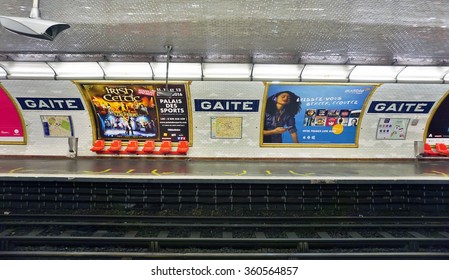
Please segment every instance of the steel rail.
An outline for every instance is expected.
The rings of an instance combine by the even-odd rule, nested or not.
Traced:
[[[40,259],[44,258],[49,259],[53,258],[60,259],[159,259],[157,260],[166,259],[172,260],[175,259],[267,259],[295,259],[300,260],[345,259],[355,260],[364,259],[399,259],[403,260],[424,259],[449,259],[449,253],[439,252],[377,252],[363,253],[359,252],[355,253],[337,253],[333,252],[323,253],[281,253],[277,252],[263,253],[208,253],[204,252],[200,253],[188,253],[184,252],[180,253],[136,252],[89,252],[85,251],[81,252],[41,251],[0,251],[0,255],[4,258],[22,258],[31,259],[33,258]]]
[[[350,228],[354,229],[361,228],[391,228],[389,229],[397,228],[422,228],[426,229],[433,228],[449,228],[449,223],[415,224],[334,224],[279,224],[275,223],[271,224],[250,223],[246,224],[230,224],[224,223],[220,224],[214,223],[209,223],[205,224],[201,223],[125,223],[103,222],[53,222],[49,221],[43,222],[26,222],[25,225],[23,221],[5,222],[1,221],[0,226],[19,226],[23,227],[38,226],[50,226],[83,227],[97,227],[101,228],[110,227],[121,227],[162,228],[160,227],[167,228],[175,227],[184,228],[211,228],[215,227],[226,228],[273,228],[274,226],[278,228]]]
[[[418,244],[427,246],[436,245],[444,245],[449,248],[449,238],[418,238],[414,237],[382,238],[199,238],[177,237],[173,238],[167,237],[162,238],[158,237],[113,237],[83,236],[0,236],[1,242],[8,242],[17,245],[35,245],[64,244],[89,246],[97,246],[101,244],[109,245],[138,246],[146,247],[151,243],[157,242],[159,246],[168,247],[185,247],[194,246],[217,248],[228,246],[243,248],[248,248],[266,246],[274,246],[274,248],[289,247],[295,248],[299,243],[308,243],[310,249],[311,246],[324,247],[337,245],[350,248],[362,246],[400,246],[418,243]]]
[[[14,220],[43,220],[48,219],[53,221],[57,220],[70,221],[78,221],[82,220],[97,221],[121,221],[128,222],[132,221],[151,222],[158,222],[171,223],[174,221],[186,221],[187,223],[198,222],[205,222],[219,224],[231,221],[234,223],[246,223],[256,221],[263,223],[269,222],[282,224],[287,222],[304,223],[327,223],[331,222],[338,223],[370,223],[375,222],[396,223],[400,222],[419,223],[449,222],[449,216],[408,216],[394,217],[388,216],[352,217],[348,216],[314,217],[307,216],[303,217],[282,217],[278,216],[272,217],[263,217],[247,216],[243,217],[225,216],[221,216],[217,217],[213,216],[152,216],[130,215],[66,215],[44,214],[6,214],[0,215],[1,221]]]

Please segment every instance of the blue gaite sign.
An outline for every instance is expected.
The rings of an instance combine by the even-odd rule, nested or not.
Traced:
[[[82,102],[80,98],[28,98],[18,97],[17,99],[23,110],[84,110]]]
[[[412,101],[373,101],[370,105],[369,110],[368,108],[368,113],[411,113],[415,114],[420,113],[428,113],[435,102],[419,101],[420,102]]]
[[[218,112],[222,111],[231,112],[257,112],[259,107],[259,100],[232,100],[210,99],[195,99],[195,111],[213,111]]]

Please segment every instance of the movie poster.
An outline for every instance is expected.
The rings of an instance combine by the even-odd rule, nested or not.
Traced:
[[[261,122],[261,146],[295,146],[308,145],[338,147],[356,147],[358,143],[358,129],[361,119],[361,114],[367,99],[373,93],[377,86],[373,84],[325,84],[279,83],[266,83],[264,106]]]
[[[91,111],[94,115],[97,138],[106,140],[119,139],[144,139],[157,141],[168,140],[173,142],[190,141],[189,92],[187,83],[169,84],[167,90],[164,83],[148,83],[114,82],[102,83],[80,81],[76,83],[90,105]]]
[[[23,120],[19,110],[15,104],[9,96],[6,90],[0,84],[0,111],[2,112],[2,116],[0,119],[0,144],[26,144],[25,132]]]

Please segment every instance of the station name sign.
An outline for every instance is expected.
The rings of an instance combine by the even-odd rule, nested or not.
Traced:
[[[22,109],[27,110],[84,110],[82,102],[80,98],[28,98],[18,97],[17,99]]]
[[[418,101],[420,102],[412,101],[373,101],[370,105],[369,110],[368,108],[368,113],[415,113],[413,114],[422,113],[429,113],[430,109],[431,109],[435,102],[427,101]]]
[[[195,99],[195,111],[215,111],[238,112],[257,112],[259,107],[259,100],[231,100],[209,99]]]

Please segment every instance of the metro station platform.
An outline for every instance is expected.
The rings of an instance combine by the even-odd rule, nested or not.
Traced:
[[[97,158],[80,157],[73,159],[61,157],[1,157],[0,162],[0,180],[70,181],[112,182],[156,182],[195,183],[199,182],[222,183],[244,182],[249,183],[268,183],[272,184],[281,183],[290,184],[294,183],[311,184],[364,184],[368,183],[409,184],[425,183],[430,184],[444,184],[449,183],[449,160],[442,158],[436,158],[408,160],[387,160],[383,159],[369,160],[306,160],[302,159],[294,160],[256,160],[252,159],[244,160],[150,158],[97,157]]]

